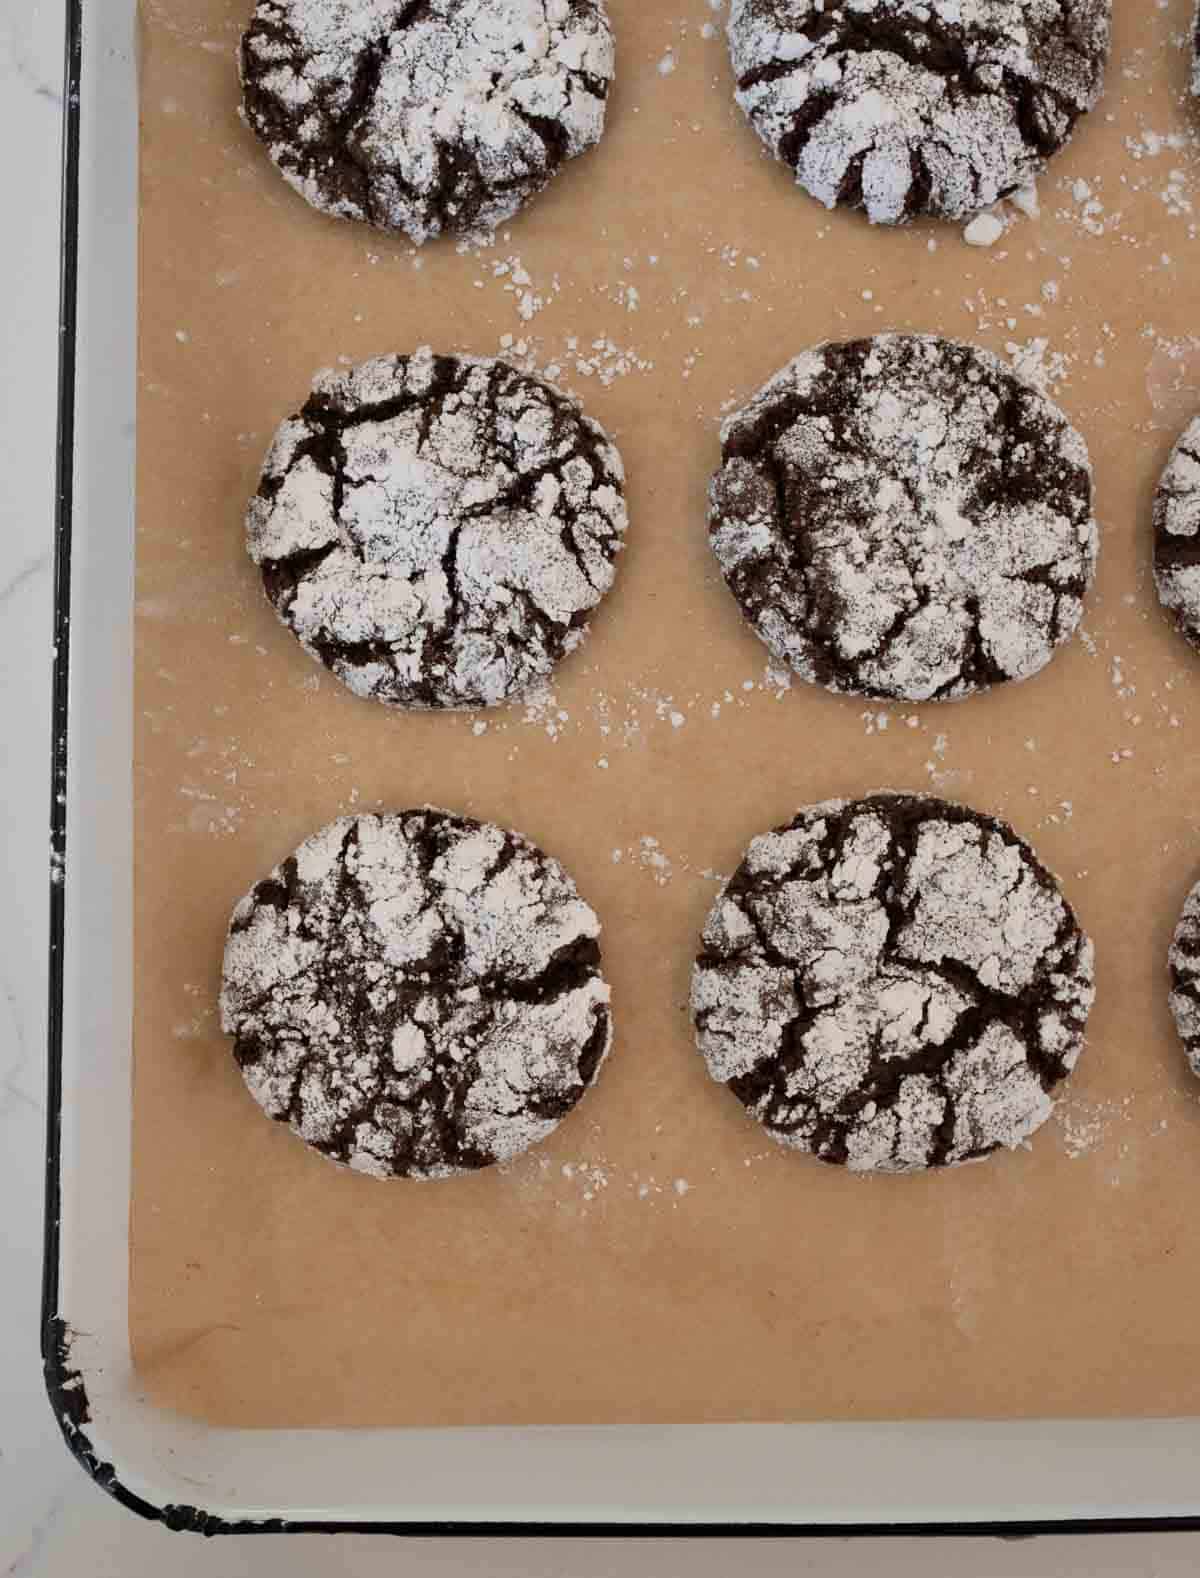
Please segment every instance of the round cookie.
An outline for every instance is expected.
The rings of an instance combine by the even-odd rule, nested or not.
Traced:
[[[489,231],[508,220],[572,158],[600,140],[614,67],[614,43],[603,0],[294,0],[259,0],[239,50],[244,116],[285,178],[311,205],[332,215],[365,221],[380,229],[404,232],[418,245],[445,231],[470,234]]]
[[[611,1043],[609,990],[600,973],[599,922],[561,866],[516,833],[427,807],[398,814],[342,817],[309,838],[240,901],[233,912],[224,959],[219,1012],[247,1086],[266,1113],[333,1160],[373,1176],[444,1177],[511,1158],[550,1134],[593,1082]]]
[[[1033,181],[1100,95],[1110,36],[1111,0],[732,0],[728,32],[738,103],[769,150],[794,170],[798,184],[827,207],[864,208],[871,222],[895,224],[926,214],[957,220],[978,212]]]
[[[247,544],[274,609],[308,652],[358,695],[405,708],[472,708],[495,704],[528,691],[585,638],[590,614],[612,583],[626,525],[623,466],[616,448],[573,398],[540,379],[493,359],[434,355],[426,348],[411,356],[386,356],[318,375],[307,403],[276,432],[246,518]]]
[[[1179,630],[1193,646],[1200,648],[1200,416],[1183,432],[1170,457],[1157,490],[1153,508],[1155,582],[1161,605],[1173,615]]]
[[[1169,949],[1168,962],[1171,985],[1170,1004],[1177,1030],[1193,1073],[1200,1077],[1200,882],[1188,894]]]
[[[724,576],[747,619],[775,656],[802,677],[836,692],[912,702],[959,698],[1038,673],[1078,626],[1099,550],[1087,446],[1056,406],[984,350],[928,336],[881,335],[872,339],[822,345],[790,362],[722,426],[722,463],[710,487],[710,540]]]
[[[755,839],[710,912],[693,976],[691,1003],[698,1044],[712,1077],[729,1088],[776,1141],[857,1171],[902,1172],[962,1163],[1020,1144],[1050,1116],[1053,1091],[1077,1061],[1093,993],[1093,950],[1054,880],[1012,828],[995,819],[937,799],[885,793],[857,801],[836,801],[803,809],[790,825]]]

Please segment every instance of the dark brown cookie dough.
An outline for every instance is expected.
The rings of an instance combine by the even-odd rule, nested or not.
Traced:
[[[1171,986],[1170,1005],[1177,1029],[1193,1073],[1200,1077],[1200,883],[1188,893],[1169,951],[1168,964]]]
[[[1192,645],[1200,649],[1200,416],[1183,432],[1170,457],[1156,492],[1153,509],[1155,583],[1161,605],[1173,616],[1180,631]]]
[[[798,184],[827,206],[861,207],[873,222],[901,223],[923,213],[959,220],[1032,182],[1100,94],[1110,34],[1112,0],[732,0],[728,29],[738,102],[768,149],[795,171]]]
[[[418,244],[443,232],[487,232],[508,219],[569,160],[599,141],[614,64],[613,41],[603,0],[259,0],[239,53],[245,117],[288,182],[317,209],[406,234]]]
[[[710,540],[727,582],[750,624],[774,654],[804,678],[834,691],[915,702],[958,698],[1037,673],[1077,628],[1097,557],[1097,529],[1091,513],[1092,483],[1086,445],[1058,408],[987,351],[929,336],[882,335],[871,339],[823,345],[794,359],[722,427],[723,462],[710,488]]]
[[[550,1133],[592,1083],[611,1043],[609,990],[600,973],[599,922],[561,866],[519,835],[448,812],[427,808],[398,814],[342,817],[311,837],[242,899],[233,912],[224,961],[220,1011],[247,1086],[265,1111],[333,1160],[374,1176],[440,1177],[480,1168],[520,1153]]]
[[[710,913],[693,975],[692,1008],[698,1043],[713,1078],[729,1088],[777,1141],[857,1171],[901,1172],[968,1162],[1020,1144],[1050,1116],[1053,1092],[1077,1061],[1093,996],[1093,950],[1054,880],[1012,828],[995,819],[937,799],[886,793],[806,808],[790,825],[755,839]]]
[[[427,348],[411,356],[386,356],[318,376],[306,405],[279,427],[247,514],[247,545],[278,615],[308,651],[356,694],[404,708],[474,708],[519,696],[547,677],[556,663],[586,638],[589,616],[612,583],[626,525],[623,466],[617,450],[571,396],[498,360],[433,355]]]

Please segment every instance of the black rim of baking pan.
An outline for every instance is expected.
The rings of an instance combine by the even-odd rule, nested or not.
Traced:
[[[69,678],[70,577],[73,506],[83,0],[67,0],[62,171],[58,400],[55,511],[50,837],[47,1122],[41,1345],[46,1391],[68,1447],[88,1476],[126,1508],[169,1529],[203,1534],[356,1533],[474,1536],[801,1536],[805,1537],[970,1536],[1017,1539],[1038,1535],[1102,1532],[1200,1531],[1200,1517],[820,1524],[762,1522],[508,1521],[301,1519],[229,1519],[189,1504],[155,1505],[123,1483],[118,1466],[106,1461],[94,1450],[86,1428],[90,1414],[83,1377],[71,1361],[71,1329],[59,1308],[60,1261],[62,1072]]]

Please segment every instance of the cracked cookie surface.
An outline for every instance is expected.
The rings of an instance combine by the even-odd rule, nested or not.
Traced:
[[[924,213],[955,220],[974,214],[1033,181],[1099,97],[1110,36],[1112,0],[780,0],[732,0],[728,32],[738,103],[771,153],[794,170],[798,184],[828,207],[863,208],[872,222],[898,224]]]
[[[1173,616],[1180,631],[1192,645],[1200,649],[1200,416],[1183,432],[1168,461],[1155,495],[1153,510],[1155,583],[1160,603]]]
[[[233,911],[224,959],[220,1011],[246,1084],[264,1111],[328,1157],[373,1176],[431,1178],[469,1171],[512,1157],[549,1135],[592,1083],[611,1043],[609,989],[600,972],[599,923],[561,866],[517,834],[449,812],[427,808],[403,813],[342,817],[312,836],[243,898]]]
[[[240,46],[244,116],[289,184],[319,210],[406,234],[418,245],[446,230],[466,234],[489,231],[512,217],[566,162],[600,140],[614,67],[614,43],[603,0],[260,0]]]
[[[1171,989],[1169,1001],[1177,1030],[1193,1072],[1200,1078],[1200,883],[1188,893],[1169,951],[1168,962]]]
[[[930,336],[883,335],[871,339],[822,345],[794,359],[722,426],[722,464],[710,486],[710,540],[726,581],[747,619],[774,655],[805,679],[837,692],[913,702],[958,698],[1037,673],[1078,627],[1099,550],[1087,446],[1059,409],[986,351]]]
[[[306,405],[277,430],[246,520],[248,550],[276,612],[309,652],[357,694],[391,705],[416,709],[482,707],[520,696],[543,679],[587,634],[589,616],[613,582],[626,522],[623,467],[617,449],[571,396],[496,359],[436,356],[424,349],[411,356],[385,356],[318,376]]]
[[[857,801],[836,801],[803,809],[790,825],[755,839],[709,915],[693,975],[691,1006],[698,1044],[713,1079],[727,1086],[776,1141],[857,1171],[903,1172],[964,1163],[1021,1143],[1050,1116],[1053,1090],[1075,1066],[1093,996],[1093,950],[1054,880],[1011,828],[991,817],[933,798],[883,793]]]

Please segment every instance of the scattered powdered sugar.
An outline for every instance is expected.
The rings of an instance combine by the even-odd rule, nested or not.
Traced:
[[[1063,220],[1076,223],[1086,234],[1096,237],[1103,236],[1108,230],[1118,228],[1122,217],[1120,212],[1108,213],[1097,186],[1081,178],[1077,178],[1065,188],[1075,205],[1074,211],[1065,208],[1058,211],[1058,217]]]
[[[721,874],[709,868],[697,870],[685,856],[668,854],[657,837],[648,834],[641,836],[633,843],[623,848],[614,848],[611,857],[613,864],[627,863],[648,873],[659,887],[666,887],[678,872],[698,878],[705,882],[718,882],[726,880]]]
[[[696,1187],[694,1180],[682,1177],[665,1177],[639,1166],[620,1166],[607,1159],[586,1158],[559,1162],[543,1155],[529,1154],[501,1164],[499,1170],[514,1183],[519,1193],[542,1207],[549,1204],[558,1209],[585,1216],[591,1208],[602,1208],[608,1195],[619,1194],[649,1205],[677,1209]],[[746,1166],[761,1157],[746,1158]]]
[[[172,1037],[178,1040],[188,1040],[199,1039],[209,1034],[216,1012],[216,1006],[208,1000],[209,987],[185,981],[183,991],[192,1002],[196,1010],[188,1017],[177,1021],[172,1027]]]
[[[670,860],[662,850],[656,837],[645,834],[639,841],[636,857],[642,866],[652,872],[656,883],[663,886],[669,881],[673,873],[673,868]]]
[[[1125,140],[1126,150],[1135,162],[1158,158],[1165,154],[1178,154],[1188,150],[1192,141],[1188,134],[1178,131],[1159,133],[1150,129],[1144,129],[1139,136],[1128,136]]]
[[[1119,1101],[1087,1099],[1070,1092],[1056,1107],[1055,1120],[1061,1130],[1064,1149],[1069,1159],[1075,1160],[1093,1153],[1107,1142],[1117,1124],[1128,1123],[1133,1098],[1128,1096]]]
[[[519,257],[514,255],[506,259],[493,260],[491,267],[491,279],[501,282],[502,292],[513,297],[513,305],[520,320],[527,324],[561,292],[561,280],[557,273],[552,275],[547,285],[537,285]],[[510,345],[513,337],[506,335]]]
[[[242,805],[230,803],[227,798],[210,791],[183,784],[179,789],[180,795],[192,802],[187,818],[188,831],[230,836],[239,831],[243,813]]]
[[[585,346],[574,336],[568,336],[565,342],[563,358],[580,378],[595,378],[602,386],[608,387],[617,379],[634,372],[648,372],[654,369],[654,360],[644,358],[632,349],[621,346],[607,336],[600,336]]]
[[[1012,341],[1006,343],[1005,350],[1018,377],[1045,395],[1050,395],[1058,385],[1066,380],[1069,370],[1067,358],[1063,352],[1051,349],[1049,339],[1037,335],[1023,343]]]
[[[1192,418],[1200,401],[1200,335],[1187,335],[1173,338],[1160,334],[1150,322],[1142,329],[1142,338],[1152,346],[1146,369],[1146,388],[1156,417],[1160,424],[1176,428]]]
[[[743,711],[753,706],[758,696],[781,703],[793,685],[792,673],[769,661],[758,679],[749,678],[741,682],[736,692],[727,688],[712,696],[697,690],[690,695],[663,692],[654,687],[627,680],[617,688],[596,688],[568,709],[556,690],[545,684],[535,686],[514,704],[483,719],[470,719],[470,729],[475,738],[502,736],[522,728],[534,731],[554,743],[593,734],[602,753],[594,762],[599,770],[609,770],[619,758],[616,754],[642,746],[648,733],[657,726],[675,738],[691,723],[717,720],[732,710]],[[582,668],[583,675],[595,673],[594,669]]]
[[[1200,144],[1200,129],[1193,125],[1186,131],[1175,130],[1161,133],[1144,127],[1139,136],[1126,137],[1125,147],[1135,167],[1135,174],[1124,183],[1133,192],[1150,190],[1158,197],[1170,218],[1182,223],[1189,239],[1194,240],[1200,232],[1197,222],[1196,171],[1196,154]],[[1162,161],[1173,161],[1163,170]]]
[[[570,1162],[562,1162],[560,1169],[561,1176],[566,1180],[578,1183],[582,1200],[586,1203],[593,1201],[602,1191],[608,1188],[610,1181],[610,1172],[604,1165],[585,1160],[576,1163]]]
[[[309,838],[235,907],[225,954],[219,1011],[247,1085],[266,1112],[333,1159],[375,1176],[442,1177],[514,1156],[550,1133],[592,1082],[610,1044],[609,989],[599,972],[599,923],[562,867],[518,836],[487,824],[428,808],[413,812],[340,818]]]
[[[729,1086],[776,1140],[860,1171],[903,1171],[969,1161],[1023,1142],[1051,1114],[1051,1093],[1075,1064],[1093,995],[1093,952],[1055,883],[1022,841],[1002,823],[946,802],[890,794],[808,808],[787,827],[757,838],[709,916],[693,978],[692,1007],[699,1045],[714,1079]]]
[[[963,239],[969,245],[983,248],[992,247],[1003,235],[1006,228],[1003,218],[993,213],[984,212],[978,215],[967,224],[963,231]]]

